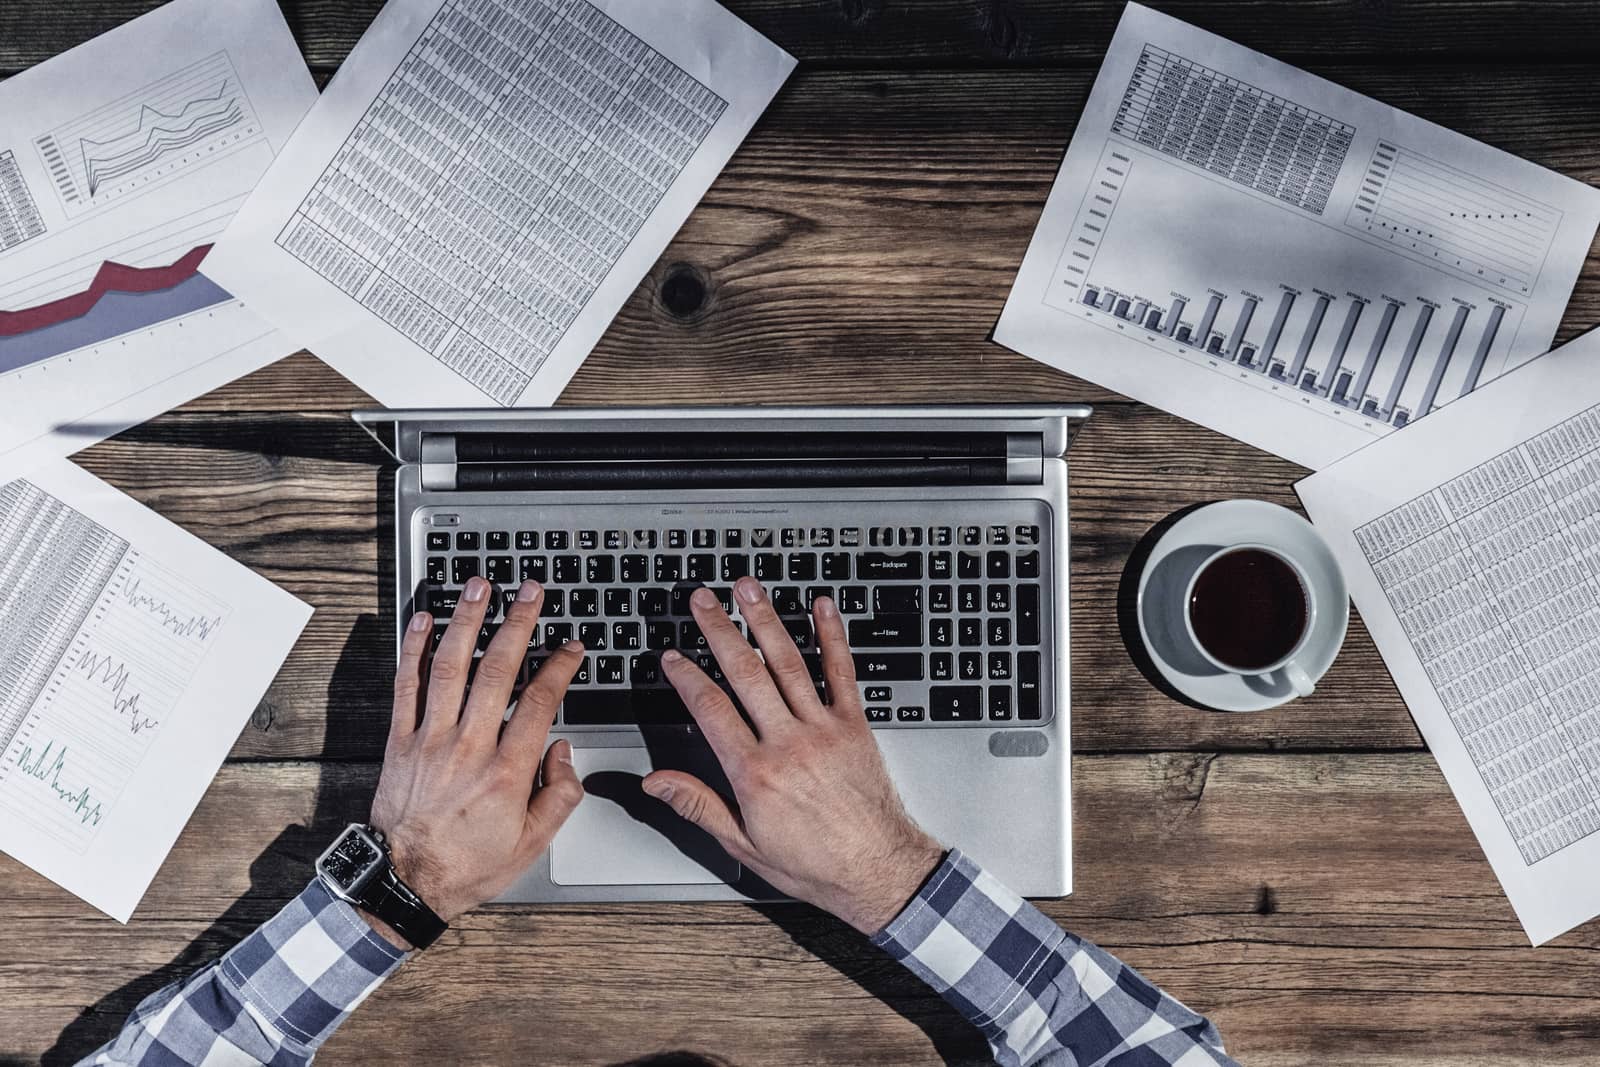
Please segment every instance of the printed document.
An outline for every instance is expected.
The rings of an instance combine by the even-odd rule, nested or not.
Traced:
[[[1296,486],[1306,509],[1338,558],[1360,612],[1526,931],[1538,945],[1600,913],[1600,334],[1591,333],[1458,401],[1429,419],[1340,461]]]
[[[0,407],[0,482],[16,476],[40,458],[65,456],[292,353],[294,347],[202,272],[208,251],[316,98],[316,89],[275,0],[175,0],[164,6],[0,84]]]
[[[390,0],[212,255],[211,276],[391,408],[551,404],[785,81],[795,61],[710,0]]]
[[[312,612],[307,606],[67,461],[53,458],[24,478],[0,485],[0,849],[121,922],[127,921]]]
[[[1426,415],[1505,371],[1548,350],[1600,220],[1599,191],[1132,3],[1119,25],[996,331],[996,340],[1014,350],[1316,469]]]

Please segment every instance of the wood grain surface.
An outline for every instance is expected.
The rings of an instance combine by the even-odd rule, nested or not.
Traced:
[[[1296,466],[1018,356],[988,340],[1121,6],[1108,0],[731,0],[727,5],[802,59],[802,66],[564,394],[566,404],[843,402],[1088,401],[1099,407],[1071,457],[1075,895],[1042,906],[1214,1018],[1243,1064],[1453,1065],[1600,1062],[1594,924],[1532,951],[1359,621],[1315,698],[1253,716],[1209,714],[1173,701],[1146,680],[1124,643],[1127,561],[1158,522],[1196,502],[1250,496],[1292,506]],[[14,862],[0,860],[0,1063],[69,1063],[108,1037],[140,997],[222,951],[293,896],[336,828],[365,814],[381,756],[393,643],[383,552],[389,536],[384,456],[347,418],[370,398],[312,357],[301,353],[79,456],[85,467],[316,606],[317,613],[130,925],[120,928]],[[800,907],[487,907],[385,986],[327,1046],[320,1063],[608,1064],[675,1047],[713,1052],[740,1064],[984,1063],[982,1041],[937,999],[840,924]],[[1600,181],[1600,6],[1586,0],[1518,4],[1504,0],[1183,0],[1163,9],[1584,181]],[[2,0],[0,74],[13,73],[156,5],[150,0]],[[330,75],[380,5],[374,0],[284,0],[284,10],[320,82]],[[1592,254],[1560,334],[1566,339],[1600,319],[1600,267]],[[705,292],[690,305],[663,299],[667,281],[688,276]]]

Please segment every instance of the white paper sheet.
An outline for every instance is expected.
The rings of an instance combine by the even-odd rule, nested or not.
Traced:
[[[46,460],[28,476],[0,486],[0,849],[115,918],[126,923],[311,614],[309,607],[65,460]]]
[[[1500,379],[1429,418],[1298,483],[1306,509],[1338,558],[1362,616],[1532,942],[1540,944],[1600,913],[1600,334],[1592,333]]]
[[[1318,469],[1548,349],[1600,219],[1600,192],[1146,8],[1130,3],[1117,30],[996,331],[996,340],[1010,348],[1310,467]]]
[[[530,0],[390,0],[207,264],[214,278],[390,407],[539,405],[552,403],[785,80],[795,61],[711,0]]]
[[[275,0],[176,0],[0,84],[0,408],[0,480],[18,475],[42,457],[64,456],[227,383],[296,349],[196,268],[316,98],[316,89]]]

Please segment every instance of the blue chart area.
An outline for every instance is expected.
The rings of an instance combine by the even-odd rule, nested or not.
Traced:
[[[195,274],[171,288],[149,292],[111,292],[102,297],[89,312],[79,317],[12,336],[0,335],[0,374],[18,370],[66,353],[98,344],[231,300],[230,294],[201,274]]]
[[[176,176],[263,136],[227,53],[218,53],[88,113],[35,139],[35,146],[70,216]]]

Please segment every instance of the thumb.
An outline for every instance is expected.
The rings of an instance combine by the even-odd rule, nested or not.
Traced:
[[[536,852],[542,852],[584,797],[585,791],[572,763],[572,750],[569,742],[562,740],[551,746],[544,756],[541,766],[541,785],[534,792],[529,803],[528,832],[536,838]]]
[[[695,776],[679,771],[655,771],[643,779],[642,788],[649,795],[669,805],[676,814],[710,834],[736,859],[756,852],[739,818],[720,795]]]

